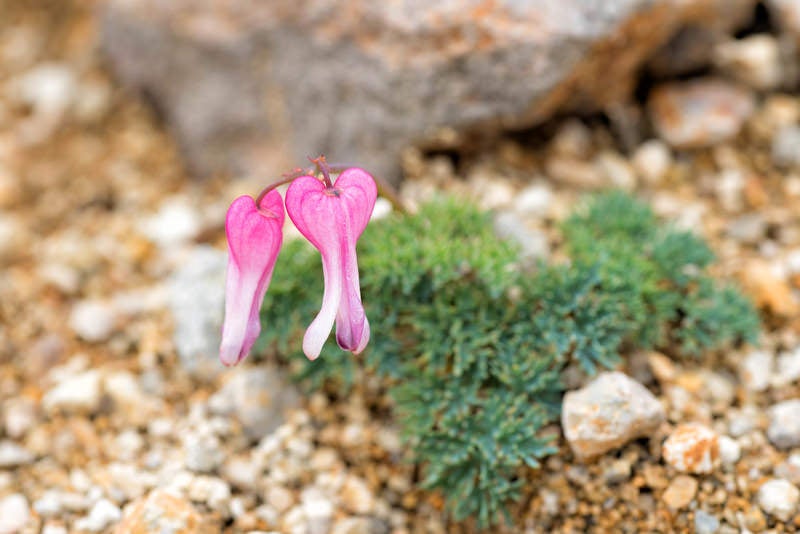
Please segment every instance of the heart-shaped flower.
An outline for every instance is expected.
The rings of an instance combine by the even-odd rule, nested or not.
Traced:
[[[369,340],[370,330],[361,300],[356,252],[356,243],[369,221],[377,196],[377,187],[371,175],[359,168],[348,168],[331,184],[329,179],[322,181],[312,176],[301,176],[293,181],[286,192],[286,210],[297,228],[319,251],[322,257],[324,282],[324,291],[321,309],[306,331],[303,341],[303,350],[307,357],[312,360],[318,357],[335,321],[337,342],[341,348],[357,354],[364,349]]]
[[[240,196],[229,207],[226,217],[226,227],[229,255],[226,277],[226,292],[225,313],[220,350],[220,360],[227,366],[235,365],[247,356],[260,332],[259,311],[271,279],[274,267],[282,244],[284,216],[283,200],[277,190],[271,190],[262,197],[258,208],[252,196]]]

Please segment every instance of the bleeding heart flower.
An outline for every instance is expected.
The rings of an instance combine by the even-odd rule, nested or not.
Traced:
[[[377,196],[377,187],[371,175],[359,168],[350,168],[343,171],[333,184],[330,180],[327,171],[323,166],[324,182],[312,176],[301,176],[293,181],[286,192],[286,209],[295,226],[320,252],[322,257],[324,281],[324,291],[321,309],[306,331],[303,341],[303,350],[307,357],[312,360],[318,357],[335,321],[337,342],[341,348],[357,354],[365,348],[370,336],[369,324],[361,301],[356,251],[356,243],[369,221]]]
[[[226,217],[226,228],[229,256],[226,278],[226,302],[220,354],[221,362],[228,366],[235,365],[247,356],[260,332],[259,311],[270,281],[282,241],[282,228],[284,221],[284,210],[282,198],[277,190],[271,190],[262,197],[259,208],[252,197],[240,196],[229,207]]]

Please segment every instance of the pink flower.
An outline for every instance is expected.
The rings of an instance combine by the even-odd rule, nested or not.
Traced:
[[[282,228],[284,221],[284,211],[283,202],[277,190],[270,190],[261,200],[257,209],[254,199],[248,196],[242,196],[234,200],[227,212],[226,227],[229,255],[226,279],[226,298],[225,313],[220,350],[220,360],[227,366],[235,365],[247,356],[260,332],[259,311],[270,281],[282,241]]]
[[[327,175],[324,182],[312,176],[302,176],[294,180],[286,192],[286,209],[295,226],[321,252],[325,285],[321,309],[306,331],[303,341],[303,351],[312,361],[318,357],[335,321],[337,342],[341,348],[357,354],[365,348],[370,336],[369,324],[361,301],[356,251],[356,243],[369,221],[377,197],[377,188],[373,178],[365,171],[359,168],[350,168],[343,171],[332,186]]]

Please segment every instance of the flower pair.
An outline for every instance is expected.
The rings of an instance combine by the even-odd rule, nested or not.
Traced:
[[[357,354],[365,348],[370,336],[369,324],[361,301],[356,251],[356,243],[369,221],[377,196],[375,180],[361,168],[346,168],[333,183],[322,158],[323,180],[308,174],[294,178],[286,192],[285,207],[289,216],[302,235],[321,253],[323,266],[324,290],[321,309],[306,331],[303,341],[303,351],[310,360],[317,359],[335,321],[337,342],[341,348]],[[277,190],[273,189],[259,196],[258,203],[249,196],[238,197],[230,206],[226,218],[229,257],[226,284],[226,303],[220,355],[223,365],[235,365],[248,354],[260,332],[259,312],[282,244],[284,216],[284,203]]]

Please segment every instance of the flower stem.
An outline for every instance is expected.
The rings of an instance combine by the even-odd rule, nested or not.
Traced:
[[[260,204],[264,197],[272,190],[282,185],[286,184],[303,175],[308,174],[308,170],[299,168],[297,168],[290,172],[282,175],[282,179],[267,186],[259,193],[255,200],[256,207],[260,210]]]
[[[397,191],[390,183],[380,176],[376,175],[372,175],[375,180],[380,195],[385,197],[396,210],[404,214],[410,214],[408,209]],[[333,182],[330,177],[330,173],[340,173],[348,168],[355,167],[355,165],[337,164],[328,164],[324,155],[321,155],[316,158],[308,158],[315,166],[317,171],[323,175],[323,182],[327,188],[333,188]],[[314,174],[314,169],[309,168],[305,169],[298,167],[289,172],[282,175],[282,179],[267,186],[260,192],[255,201],[257,207],[260,209],[260,203],[264,196],[272,190],[280,186],[290,182],[301,176]]]

